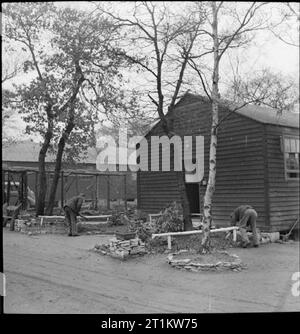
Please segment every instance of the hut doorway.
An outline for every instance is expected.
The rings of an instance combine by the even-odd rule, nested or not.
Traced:
[[[196,213],[200,213],[200,204],[199,183],[186,183],[186,187],[187,195],[189,203],[190,210],[191,214]]]

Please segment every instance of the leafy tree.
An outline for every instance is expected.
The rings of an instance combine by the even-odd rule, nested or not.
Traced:
[[[51,186],[47,210],[47,215],[52,213],[57,186],[60,175],[63,153],[67,152],[67,159],[84,151],[94,139],[92,133],[100,112],[104,110],[108,112],[116,106],[118,97],[119,87],[118,82],[122,79],[118,69],[122,65],[123,59],[115,54],[113,44],[116,48],[117,36],[114,27],[106,20],[89,13],[68,8],[59,9],[51,3],[21,3],[7,4],[4,9],[6,17],[6,34],[9,39],[19,42],[30,55],[30,59],[24,63],[24,72],[30,72],[35,71],[36,77],[27,84],[17,85],[16,89],[19,100],[17,104],[27,123],[26,133],[37,133],[42,136],[43,141],[39,155],[39,186],[37,215],[44,214],[46,187],[45,160],[48,149],[54,150],[56,154],[54,177]]]
[[[189,58],[191,54],[197,39],[203,32],[201,28],[204,20],[205,14],[200,4],[197,12],[190,11],[187,5],[177,3],[173,8],[164,2],[141,1],[132,3],[127,13],[125,8],[121,6],[123,13],[116,13],[112,8],[106,9],[104,5],[100,4],[97,8],[99,12],[112,20],[113,24],[119,27],[122,35],[126,51],[122,52],[123,56],[136,66],[146,79],[142,86],[144,91],[144,95],[147,96],[161,122],[163,131],[167,136],[171,136],[175,134],[171,124],[166,116],[166,112],[172,112],[185,82],[184,80]],[[191,222],[189,204],[185,184],[185,178],[184,173],[178,173],[178,183],[181,196],[184,220],[184,226],[185,230],[193,229]]]

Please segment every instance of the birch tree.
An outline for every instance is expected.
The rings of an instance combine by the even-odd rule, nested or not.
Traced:
[[[261,30],[266,29],[267,25],[260,13],[261,8],[267,3],[249,3],[245,4],[233,3],[227,4],[223,2],[217,2],[213,1],[208,4],[210,8],[207,18],[211,29],[207,32],[206,41],[211,47],[206,47],[202,54],[212,52],[211,81],[211,85],[206,79],[199,63],[197,57],[191,57],[189,61],[190,66],[195,70],[199,77],[204,91],[208,98],[211,104],[211,127],[209,157],[209,172],[207,185],[204,197],[204,211],[203,236],[201,244],[203,252],[209,251],[210,245],[210,229],[213,220],[212,207],[216,182],[217,162],[218,129],[224,119],[219,120],[219,106],[225,102],[221,100],[220,87],[220,67],[221,61],[229,50],[239,48],[247,45],[255,36],[255,32]],[[254,101],[249,98],[247,102],[242,103],[235,109],[240,108]]]
[[[143,87],[146,91],[146,95],[156,111],[161,123],[163,131],[169,137],[176,134],[169,121],[166,115],[167,112],[171,113],[173,110],[178,97],[184,85],[185,74],[187,67],[189,58],[199,36],[204,33],[201,28],[206,15],[199,5],[197,12],[191,12],[185,4],[175,4],[176,9],[172,9],[170,3],[145,1],[132,3],[131,14],[124,15],[115,12],[111,9],[105,9],[102,5],[98,5],[98,10],[106,15],[111,19],[114,25],[119,26],[123,34],[123,41],[127,44],[126,53],[122,53],[131,63],[136,65],[148,79],[147,83]],[[178,173],[178,182],[184,218],[184,229],[187,230],[193,229],[191,222],[189,204],[185,184],[185,177],[184,173]]]

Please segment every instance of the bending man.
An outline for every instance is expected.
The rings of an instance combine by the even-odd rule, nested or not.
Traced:
[[[238,226],[241,235],[242,241],[242,247],[246,248],[250,243],[247,233],[247,227],[250,225],[253,235],[253,245],[254,247],[258,247],[259,243],[258,238],[256,227],[257,212],[249,205],[241,205],[234,210],[231,215],[231,225],[234,226]]]
[[[65,218],[67,222],[67,223],[70,227],[70,231],[69,236],[78,236],[77,229],[77,215],[79,214],[80,210],[86,196],[82,193],[77,196],[73,197],[67,201],[66,205],[64,206]]]

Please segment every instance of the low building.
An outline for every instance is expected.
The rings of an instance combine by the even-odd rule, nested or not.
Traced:
[[[108,198],[112,201],[117,201],[126,199],[134,201],[136,198],[136,172],[132,172],[130,168],[120,168],[119,164],[116,165],[116,171],[98,171],[96,163],[98,154],[96,148],[90,148],[84,156],[76,163],[70,163],[62,162],[63,186],[61,183],[61,177],[58,185],[56,197],[57,204],[60,204],[61,199],[66,200],[71,197],[80,192],[84,192],[89,200],[102,203],[106,202]],[[26,171],[26,181],[30,189],[36,193],[37,188],[38,157],[40,149],[40,144],[30,140],[18,142],[2,148],[2,170],[5,174],[3,182],[6,182],[9,174],[11,181],[16,183],[20,181],[22,172]],[[48,184],[47,189],[48,195],[55,165],[55,155],[47,153],[46,162],[47,180]]]
[[[258,211],[258,226],[265,231],[281,231],[289,229],[299,215],[299,114],[288,112],[279,113],[273,109],[252,105],[248,105],[235,111],[232,104],[225,103],[220,107],[219,118],[222,122],[218,130],[217,165],[216,187],[213,199],[213,210],[214,226],[229,226],[229,215],[236,206],[243,204],[250,204]],[[172,126],[173,132],[181,137],[186,136],[204,136],[203,154],[204,158],[201,180],[194,180],[186,171],[186,184],[191,213],[203,213],[203,199],[207,183],[209,167],[209,155],[211,120],[211,104],[207,99],[187,92],[177,104],[174,110],[166,116]],[[149,213],[156,213],[173,201],[180,201],[176,171],[162,171],[161,164],[159,171],[139,171],[137,177],[137,190],[138,208]],[[145,137],[151,148],[151,137],[164,135],[161,124],[159,121]],[[196,160],[195,149],[192,157]],[[148,163],[151,167],[151,154]],[[162,158],[162,150],[158,158]],[[170,157],[174,158],[174,150]]]

